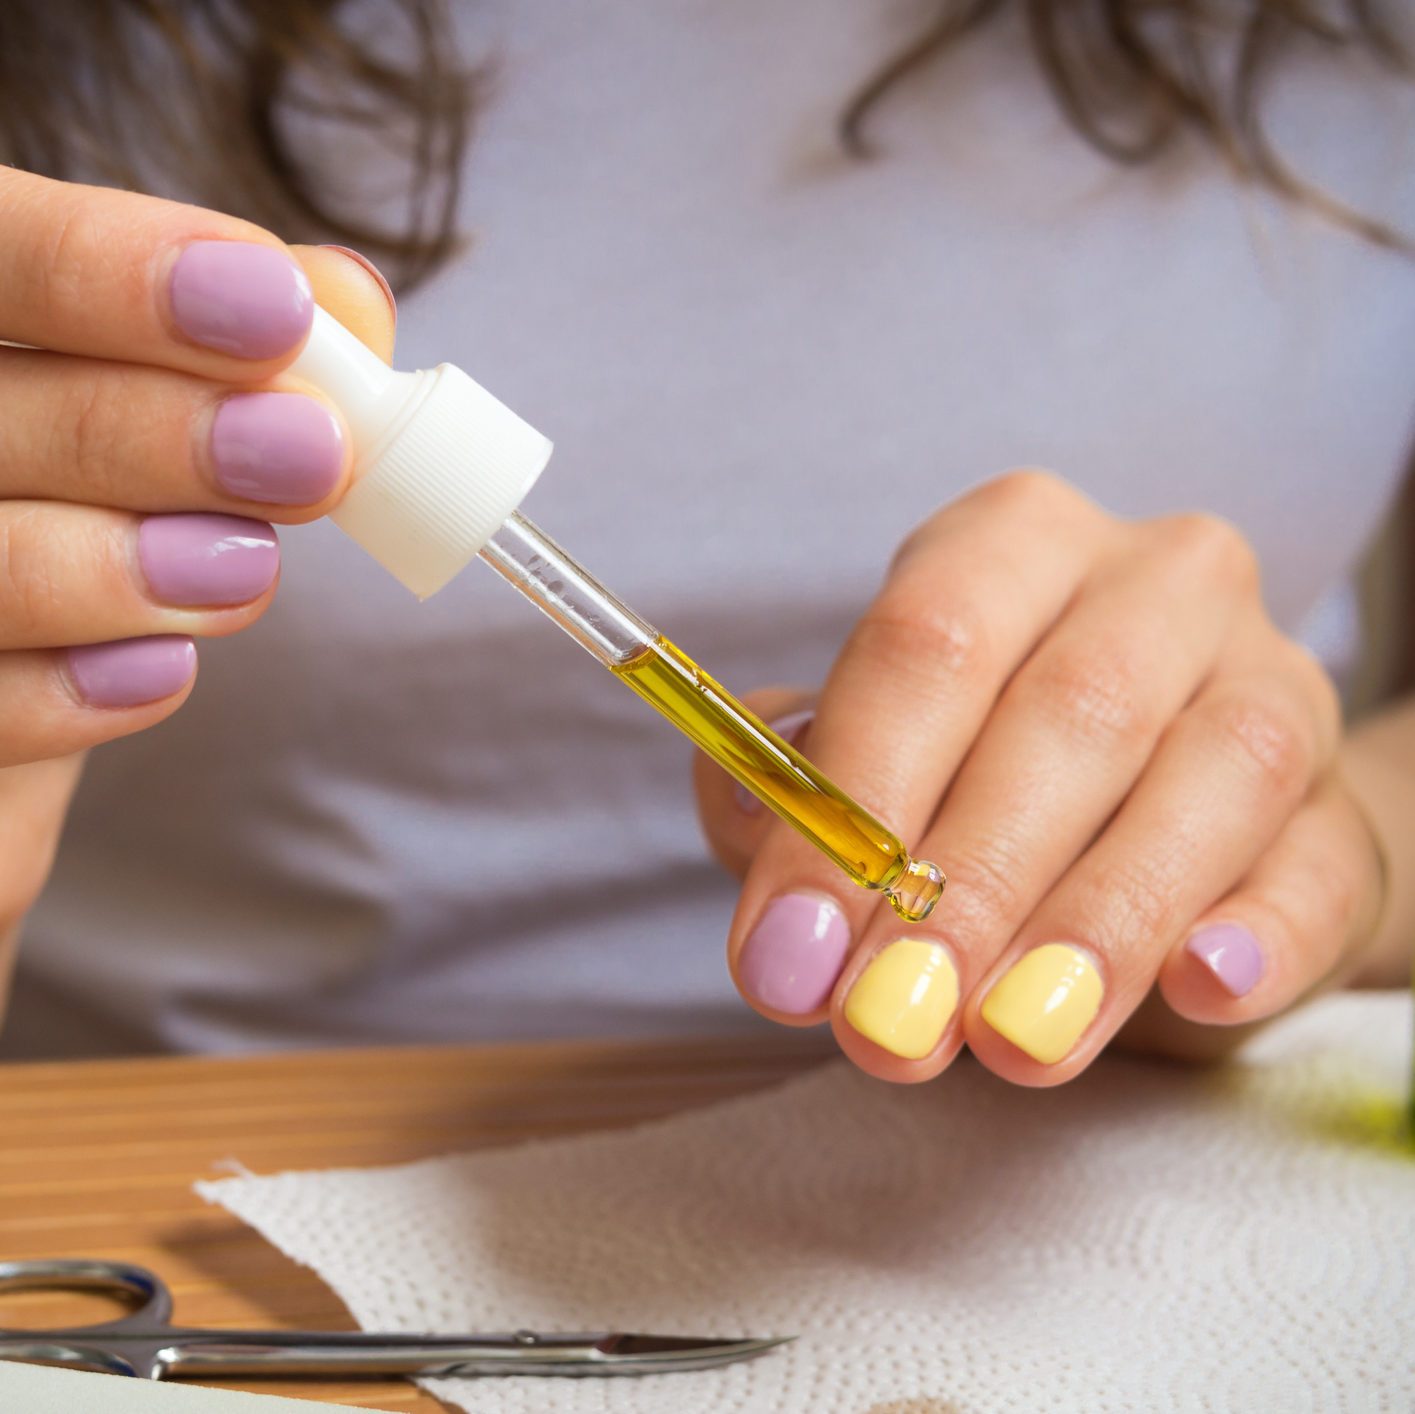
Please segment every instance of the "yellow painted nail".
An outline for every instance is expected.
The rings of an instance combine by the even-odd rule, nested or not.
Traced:
[[[1052,942],[1028,952],[1009,969],[988,994],[980,1012],[990,1027],[1041,1064],[1053,1064],[1064,1058],[1097,1015],[1104,988],[1097,968],[1083,952],[1064,944]]]
[[[958,997],[957,973],[945,949],[931,942],[903,938],[888,945],[872,960],[848,992],[844,1008],[845,1019],[856,1031],[889,1052],[904,1059],[922,1059],[935,1048],[956,1008]]]

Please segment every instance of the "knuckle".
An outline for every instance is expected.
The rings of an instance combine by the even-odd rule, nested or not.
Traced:
[[[1309,783],[1314,754],[1309,732],[1291,707],[1250,694],[1229,696],[1211,707],[1211,725],[1224,751],[1246,769],[1267,789],[1286,797],[1300,797]]]
[[[931,674],[942,670],[954,677],[977,679],[987,672],[991,654],[986,617],[963,599],[942,602],[941,596],[906,596],[898,593],[884,595],[859,621],[852,635],[851,649],[886,666],[892,671],[909,670],[916,664],[927,663]]]
[[[992,839],[987,847],[948,852],[946,865],[948,891],[952,898],[947,921],[948,930],[960,940],[978,943],[997,940],[1001,932],[1011,933],[1025,912],[1026,896],[1022,882],[1025,873],[1004,840]]]
[[[1019,682],[1030,699],[1069,738],[1088,747],[1117,752],[1149,747],[1162,726],[1142,686],[1144,674],[1123,649],[1095,647],[1087,651],[1073,650],[1057,653],[1036,664]]]
[[[1151,946],[1156,941],[1168,937],[1175,925],[1176,900],[1173,881],[1162,862],[1133,851],[1123,860],[1109,863],[1080,884],[1073,906],[1080,925],[1075,935],[1103,941],[1118,956]]]
[[[0,518],[0,601],[10,638],[27,639],[53,622],[59,599],[59,589],[53,574],[52,562],[46,552],[45,541],[37,526],[37,510],[20,508]]]
[[[1159,523],[1166,544],[1171,554],[1181,560],[1195,572],[1220,578],[1237,586],[1256,588],[1259,580],[1259,566],[1256,552],[1242,533],[1226,519],[1206,512],[1190,512],[1167,517]]]
[[[1007,471],[985,483],[976,493],[992,502],[1000,509],[1038,513],[1088,504],[1079,492],[1057,474],[1040,467],[1019,467]]]
[[[41,247],[40,269],[44,272],[39,292],[42,307],[57,319],[60,310],[80,308],[95,252],[95,243],[92,237],[92,217],[87,203],[65,192],[54,204]]]
[[[63,418],[55,424],[54,435],[62,444],[55,465],[67,462],[85,493],[101,498],[109,498],[118,461],[119,443],[112,413],[109,379],[99,370],[91,377],[75,380],[68,393]]]
[[[980,508],[993,517],[1030,524],[1039,523],[1051,526],[1059,517],[1074,522],[1081,511],[1094,509],[1091,502],[1059,476],[1047,470],[1027,467],[1010,470],[974,486],[956,500],[940,508],[916,526],[899,545],[890,561],[892,573],[908,565],[922,552],[926,551],[953,521],[960,507]]]
[[[146,260],[134,258],[134,251],[156,251],[185,235],[210,235],[225,227],[244,225],[221,216],[202,221],[194,230],[191,210],[130,192],[104,191],[48,179],[35,179],[35,185],[20,189],[17,201],[19,212],[32,234],[24,243],[20,272],[26,302],[38,318],[58,324],[72,324],[76,315],[101,302],[111,312],[137,312],[143,305],[153,275]]]

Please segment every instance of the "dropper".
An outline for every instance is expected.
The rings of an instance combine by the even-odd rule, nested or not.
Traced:
[[[322,391],[338,406],[350,428],[355,454],[352,486],[331,518],[418,597],[427,599],[478,555],[742,784],[840,866],[857,884],[883,894],[901,917],[914,922],[929,916],[946,884],[937,865],[912,858],[898,838],[822,774],[689,658],[612,594],[516,509],[549,460],[552,444],[452,364],[413,374],[393,371],[328,313],[317,308],[309,342],[289,371]]]

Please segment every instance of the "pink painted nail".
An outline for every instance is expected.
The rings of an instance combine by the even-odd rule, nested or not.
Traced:
[[[343,435],[339,421],[324,404],[298,393],[257,392],[231,395],[222,402],[213,421],[210,440],[211,459],[217,481],[225,492],[249,500],[273,504],[308,505],[324,499],[337,485],[343,462]]]
[[[744,945],[738,960],[738,975],[744,989],[754,1000],[781,1012],[800,1015],[818,1010],[828,999],[848,954],[850,931],[840,908],[831,899],[815,894],[795,893],[778,897],[769,904]]]
[[[181,253],[172,270],[169,287],[172,316],[179,329],[196,344],[242,358],[269,359],[293,350],[308,333],[313,319],[314,302],[310,283],[301,268],[279,248],[248,242],[207,240],[190,243]]]
[[[70,648],[67,653],[70,674],[80,697],[90,706],[105,708],[126,708],[157,701],[178,691],[191,679],[196,667],[196,651],[192,639],[179,636],[155,636]]]
[[[780,718],[768,724],[772,731],[793,747],[798,747],[814,716],[814,709],[803,709]],[[757,815],[766,808],[755,795],[739,783],[734,786],[734,800],[738,807],[749,815]]]
[[[1261,946],[1250,930],[1238,924],[1218,923],[1199,929],[1186,941],[1185,950],[1205,966],[1222,986],[1234,997],[1243,997],[1252,991],[1264,974],[1265,962]]]
[[[243,604],[259,596],[273,583],[279,568],[279,546],[274,530],[266,523],[241,517],[204,514],[149,515],[139,529],[139,560],[152,595],[170,606],[197,607]]]

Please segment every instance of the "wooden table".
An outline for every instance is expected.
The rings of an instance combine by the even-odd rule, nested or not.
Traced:
[[[347,1311],[313,1274],[293,1264],[229,1214],[194,1197],[190,1185],[234,1159],[256,1171],[402,1162],[445,1152],[633,1123],[750,1091],[786,1078],[823,1058],[828,1043],[817,1033],[785,1033],[746,1040],[625,1044],[591,1043],[325,1052],[238,1058],[171,1058],[0,1066],[0,1258],[89,1257],[135,1261],[160,1273],[174,1290],[177,1321],[210,1326],[354,1328]],[[444,1407],[406,1382],[267,1381],[233,1386],[375,1409],[431,1413]],[[0,1305],[0,1325],[68,1325],[116,1314],[97,1297],[38,1292],[9,1294]]]

